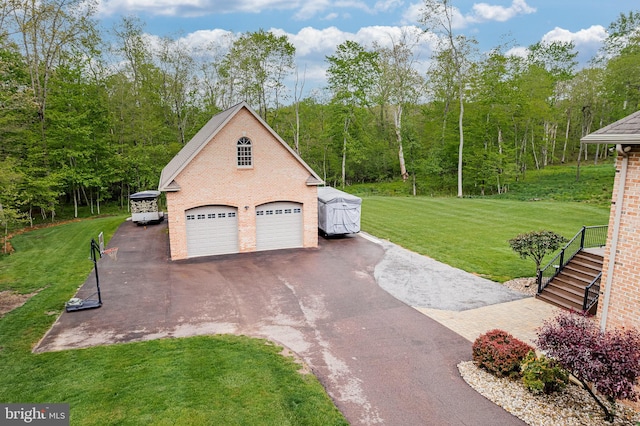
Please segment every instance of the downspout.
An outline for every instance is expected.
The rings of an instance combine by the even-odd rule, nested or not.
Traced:
[[[612,234],[609,256],[609,260],[606,279],[604,297],[600,322],[600,330],[605,333],[613,278],[618,240],[622,213],[628,164],[628,153],[631,149],[630,145],[624,147],[620,144],[616,144],[616,150],[622,157],[622,166],[618,183],[618,190],[616,202],[616,210],[614,218],[614,226]]]

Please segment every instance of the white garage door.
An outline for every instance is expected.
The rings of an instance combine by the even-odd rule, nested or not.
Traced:
[[[288,202],[276,202],[266,204],[256,207],[256,251],[267,250],[302,247],[303,245],[303,224],[302,205],[298,203]]]
[[[226,206],[203,206],[195,208],[186,211],[186,221],[187,251],[188,257],[193,257],[234,253],[239,252],[238,241],[238,227],[237,208]]]

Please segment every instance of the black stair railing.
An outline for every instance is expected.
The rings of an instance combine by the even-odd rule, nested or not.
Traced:
[[[581,250],[585,248],[602,247],[606,244],[608,229],[608,225],[602,225],[598,226],[583,226],[581,230],[572,238],[548,264],[539,271],[537,278],[537,293],[540,294],[553,278],[557,276],[576,254]]]
[[[585,287],[585,291],[582,310],[585,312],[588,311],[597,303],[600,291],[600,287],[602,275],[601,271],[596,277],[589,285]]]

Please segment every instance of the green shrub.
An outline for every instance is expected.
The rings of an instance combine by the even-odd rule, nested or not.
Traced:
[[[534,394],[550,394],[564,389],[568,382],[569,376],[568,372],[562,368],[553,360],[543,355],[537,357],[534,351],[531,351],[521,365],[521,371],[523,383],[528,390]]]
[[[529,352],[533,350],[531,346],[514,337],[510,334],[504,331],[495,329],[488,332],[478,337],[473,344],[472,348],[473,356],[473,360],[478,366],[499,377],[509,376],[510,377],[517,377],[520,373],[520,366],[523,361]]]

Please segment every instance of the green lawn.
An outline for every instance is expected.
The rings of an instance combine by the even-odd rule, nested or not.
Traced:
[[[316,377],[298,373],[300,366],[291,359],[280,354],[282,349],[263,340],[234,336],[206,336],[182,339],[169,339],[39,354],[30,351],[62,311],[64,305],[91,272],[93,264],[89,260],[89,241],[101,231],[109,238],[124,218],[117,217],[82,221],[34,231],[14,237],[12,242],[17,252],[9,256],[0,256],[0,291],[13,290],[22,293],[39,292],[23,306],[0,318],[0,401],[20,403],[70,403],[71,423],[79,425],[139,425],[143,424],[218,425],[345,425],[346,421],[333,404]]]
[[[361,225],[363,230],[377,237],[389,240],[411,250],[428,256],[458,268],[501,282],[518,277],[535,275],[535,264],[530,260],[521,260],[508,244],[508,240],[521,233],[536,230],[549,229],[571,239],[583,225],[608,225],[609,209],[603,206],[576,202],[523,201],[488,198],[483,199],[414,197],[363,197]]]

